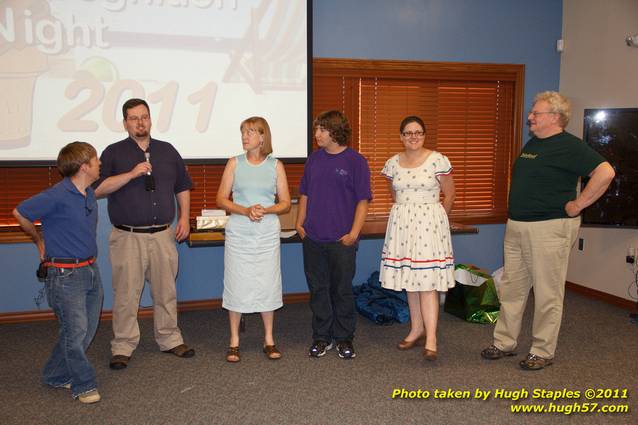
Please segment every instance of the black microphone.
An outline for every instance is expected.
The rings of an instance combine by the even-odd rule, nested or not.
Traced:
[[[154,191],[155,189],[155,182],[154,177],[151,172],[152,171],[148,171],[146,174],[145,179],[145,190],[148,191]],[[150,164],[150,153],[147,149],[144,153],[146,161]]]

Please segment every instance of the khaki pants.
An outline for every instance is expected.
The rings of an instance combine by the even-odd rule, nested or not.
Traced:
[[[139,303],[145,280],[149,282],[153,302],[154,336],[161,350],[168,350],[183,343],[182,336],[177,324],[177,304],[175,280],[178,268],[178,257],[175,243],[174,230],[170,227],[166,230],[152,234],[128,232],[113,228],[109,240],[112,269],[112,284],[114,293],[113,308],[113,326],[114,338],[111,342],[112,355],[123,355],[130,356],[139,343],[140,334],[137,318]]]
[[[529,352],[543,358],[553,359],[562,318],[565,283],[570,251],[577,237],[581,217],[531,222],[524,222],[511,220],[507,221],[504,243],[504,271],[501,283],[496,287],[501,305],[499,317],[494,332],[494,345],[504,351],[512,351],[516,348],[526,304],[530,289],[534,287],[534,315],[532,333],[532,345]]]

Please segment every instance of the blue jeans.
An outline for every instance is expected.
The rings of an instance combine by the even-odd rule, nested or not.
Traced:
[[[330,343],[333,339],[338,342],[353,340],[356,324],[356,312],[352,284],[355,273],[356,263],[356,246],[345,246],[338,242],[323,243],[314,241],[307,236],[302,240],[303,250],[304,269],[310,293],[310,304],[312,315],[313,340],[320,340]]]
[[[70,383],[73,397],[77,398],[80,394],[96,389],[96,374],[85,353],[96,332],[103,299],[103,290],[97,263],[79,268],[61,268],[49,267],[45,285],[48,302],[59,321],[59,338],[43,370],[42,382],[53,387],[60,387]]]

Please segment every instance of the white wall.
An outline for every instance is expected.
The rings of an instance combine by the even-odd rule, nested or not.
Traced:
[[[587,108],[610,107],[638,107],[638,48],[626,46],[624,39],[629,35],[638,33],[638,0],[563,0],[563,36],[565,48],[561,58],[560,92],[572,100],[573,116],[566,130],[582,138],[583,124],[583,110]],[[567,280],[574,283],[627,299],[635,299],[627,293],[633,279],[632,268],[624,261],[629,247],[638,247],[638,229],[627,229],[581,228],[579,237],[584,239],[584,251],[579,251],[575,245],[571,254]],[[631,294],[636,297],[636,285],[631,288]]]

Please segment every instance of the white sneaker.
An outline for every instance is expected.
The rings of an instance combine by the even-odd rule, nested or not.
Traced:
[[[99,393],[96,389],[79,395],[78,398],[81,403],[88,404],[99,402],[102,399]]]

